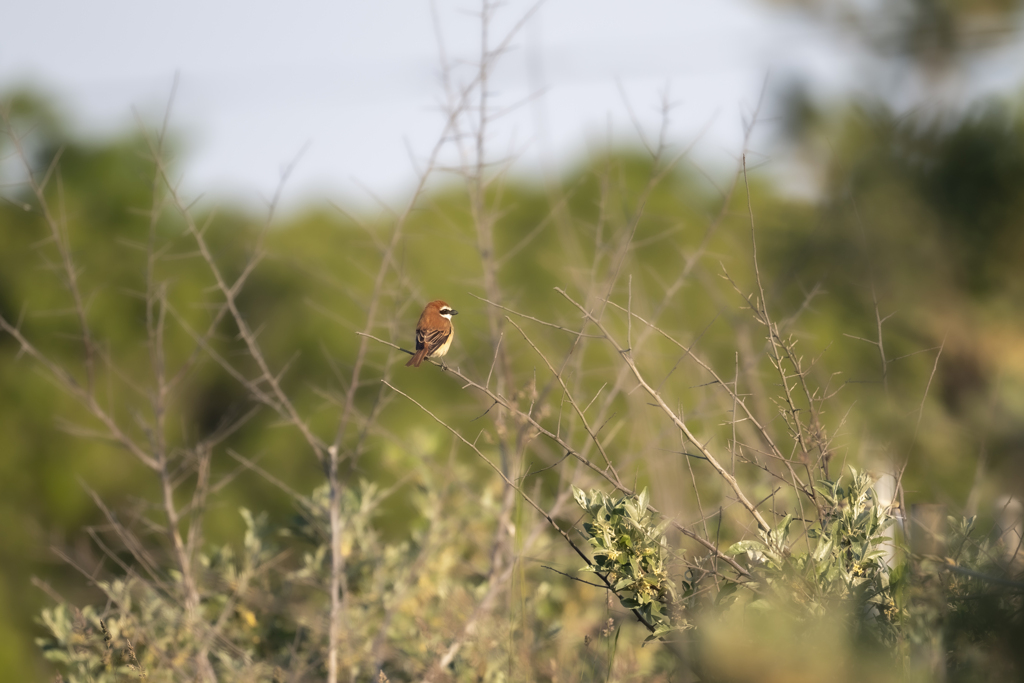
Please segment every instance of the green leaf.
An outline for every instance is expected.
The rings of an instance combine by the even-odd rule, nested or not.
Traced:
[[[650,533],[652,537],[658,538],[662,536],[665,528],[670,524],[671,520],[665,519],[652,529]]]
[[[826,573],[835,566],[831,562],[822,562],[817,565],[816,576],[819,582]]]
[[[867,560],[885,556],[887,553],[887,551],[879,549],[875,549],[870,551],[864,555],[864,559]]]
[[[834,544],[833,538],[830,537],[819,543],[812,556],[815,561],[820,562],[830,555]]]
[[[752,550],[763,552],[766,550],[766,546],[760,542],[752,540],[745,540],[732,544],[725,552],[726,555],[737,555]]]
[[[716,597],[716,605],[728,600],[735,594],[738,589],[739,585],[733,582],[727,582],[719,591]]]
[[[775,545],[780,549],[784,546],[788,537],[790,527],[793,521],[793,517],[792,514],[787,514],[783,520],[774,531],[772,539]]]
[[[617,592],[622,590],[636,583],[636,579],[631,577],[626,577],[621,580],[615,584],[613,590]]]
[[[649,504],[649,493],[647,487],[644,487],[637,497],[637,507],[642,511],[646,511]]]
[[[575,500],[580,507],[585,510],[589,510],[589,506],[586,494],[584,491],[575,486],[572,486],[572,490],[573,496]]]

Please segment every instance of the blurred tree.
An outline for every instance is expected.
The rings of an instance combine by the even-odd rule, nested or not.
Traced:
[[[784,154],[792,154],[820,210],[812,232],[790,231],[792,238],[775,256],[789,265],[795,282],[822,282],[848,309],[863,338],[877,342],[881,333],[887,348],[865,345],[866,352],[881,353],[876,379],[883,386],[891,360],[911,352],[911,346],[943,346],[935,384],[948,417],[964,420],[958,438],[967,436],[993,456],[986,466],[1002,472],[1002,485],[1018,482],[1024,473],[1012,454],[1024,438],[1021,407],[1013,397],[1024,387],[1024,361],[1016,351],[1024,339],[1024,317],[1016,303],[1024,294],[1024,116],[1019,96],[986,94],[975,87],[976,75],[998,68],[1004,49],[1020,44],[1024,4],[1018,0],[971,2],[912,0],[878,3],[782,0],[776,4],[794,9],[826,28],[853,36],[864,53],[846,96],[828,101],[802,76],[794,74],[778,93]],[[961,487],[978,482],[966,461],[960,475]]]
[[[854,36],[865,49],[890,64],[890,68],[912,68],[920,76],[932,79],[946,77],[983,51],[1000,47],[1019,40],[1019,22],[1024,3],[1019,0],[891,0],[883,2],[867,2],[856,0],[767,0],[772,4],[796,9],[811,19]]]

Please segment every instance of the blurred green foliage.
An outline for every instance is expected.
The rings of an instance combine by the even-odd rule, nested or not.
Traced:
[[[1024,4],[1019,0],[892,0],[882,3],[866,3],[855,0],[767,0],[769,4],[784,5],[828,27],[856,40],[860,46],[881,58],[881,70],[889,76],[902,69],[914,69],[931,78],[956,72],[984,51],[1012,44],[1017,39],[1015,26],[1020,21]],[[885,89],[885,85],[874,83],[872,89]]]
[[[758,529],[757,538],[735,542],[725,553],[742,558],[750,576],[726,581],[705,571],[710,558],[681,557],[668,548],[663,532],[669,520],[658,521],[647,512],[647,492],[615,499],[597,490],[588,494],[574,487],[575,499],[591,521],[584,526],[594,551],[594,564],[586,569],[606,575],[623,606],[637,611],[652,632],[647,641],[662,639],[681,651],[701,680],[757,680],[759,675],[792,676],[802,668],[799,655],[825,631],[828,647],[803,663],[819,671],[811,680],[855,680],[871,672],[872,680],[929,680],[943,670],[950,680],[1009,680],[1022,668],[1021,652],[1009,644],[1017,642],[1024,626],[1021,584],[1007,583],[1005,557],[1016,552],[976,532],[975,518],[948,518],[948,537],[941,538],[947,557],[912,553],[888,503],[880,501],[871,476],[852,468],[843,477],[818,484],[822,515],[801,540],[795,533],[801,524],[788,513],[774,529]],[[682,575],[679,595],[667,579],[670,573]],[[846,650],[853,646],[862,660],[852,663]],[[719,583],[717,594],[709,591],[709,584]],[[929,656],[946,659],[936,666]],[[724,648],[744,654],[726,654]]]
[[[1018,107],[994,101],[948,121],[896,116],[880,105],[814,112],[791,140],[817,164],[822,193],[815,203],[786,198],[762,175],[751,175],[749,190],[768,305],[782,318],[800,312],[793,325],[804,353],[843,373],[831,386],[845,385],[827,426],[841,435],[839,458],[882,470],[905,461],[908,501],[938,500],[961,508],[976,488],[984,501],[1001,492],[1021,493],[1024,422],[1024,124]],[[214,325],[210,350],[230,359],[246,377],[252,371],[231,321],[213,319],[219,301],[210,270],[167,201],[145,136],[135,133],[95,143],[72,137],[43,100],[16,93],[1,103],[36,178],[50,177],[43,206],[22,183],[7,184],[0,207],[0,313],[85,386],[90,386],[141,442],[151,438],[139,416],[152,409],[147,389],[155,379],[150,333],[159,319],[146,294],[166,287],[165,365],[183,370],[165,418],[171,448],[211,437],[254,407],[247,389],[206,356],[192,359],[195,335]],[[626,264],[609,297],[656,322],[667,335],[695,347],[717,367],[732,368],[738,352],[756,356],[763,342],[737,294],[719,278],[724,270],[743,294],[755,290],[746,189],[724,196],[683,167],[647,192],[653,162],[637,152],[620,152],[585,160],[549,189],[509,182],[489,196],[501,213],[495,236],[498,276],[508,307],[573,328],[579,317],[553,290],[557,285],[595,305],[594,284]],[[89,492],[136,520],[151,515],[157,484],[133,457],[95,434],[102,426],[22,352],[12,337],[0,337],[0,424],[4,445],[0,466],[0,565],[0,669],[23,681],[47,671],[31,652],[39,610],[70,639],[74,618],[28,582],[34,576],[72,603],[96,601],[98,593],[54,548],[85,571],[113,568],[82,530],[107,523]],[[317,206],[268,224],[241,211],[202,209],[196,214],[225,278],[233,282],[260,244],[265,254],[238,299],[273,368],[288,368],[280,380],[316,432],[332,434],[346,370],[352,366],[390,219],[383,217],[352,218]],[[379,302],[390,323],[377,334],[407,347],[421,303],[440,296],[459,308],[458,340],[450,361],[472,376],[485,377],[494,355],[488,339],[480,254],[465,192],[444,188],[417,200],[397,253],[402,277],[389,283]],[[393,356],[374,344],[369,373],[354,396],[363,415],[380,409],[379,428],[361,435],[343,476],[395,490],[367,522],[365,550],[396,563],[435,509],[417,502],[428,469],[454,458],[483,492],[494,478],[405,401],[377,405],[377,385]],[[217,445],[215,478],[240,470],[229,449],[255,460],[296,491],[313,491],[322,481],[322,471],[292,429],[278,428],[275,416],[259,411]],[[278,527],[294,513],[291,501],[266,479],[242,469],[205,516],[212,571],[235,566],[230,544],[251,530],[237,508],[265,511]],[[620,398],[609,412],[608,450],[632,454],[635,476],[657,496],[662,465],[643,455],[672,442],[646,442],[649,423]],[[683,414],[710,434],[722,423],[720,411],[693,386],[706,380],[691,369],[672,374],[682,352],[660,340],[645,347],[650,367],[663,367]],[[429,369],[397,378],[402,388],[444,407],[444,419],[465,427],[485,409]],[[45,210],[66,226],[88,325],[102,357],[89,357]],[[595,614],[584,593],[551,577],[554,597],[535,607],[547,622],[581,625]],[[461,524],[489,519],[467,501],[444,510],[453,518],[436,529],[455,535]],[[524,375],[542,364],[528,345],[509,341],[511,361]],[[540,329],[533,338],[543,349],[565,354],[570,343],[562,332]],[[528,448],[523,470],[544,468],[560,456],[538,443]],[[615,354],[597,345],[585,347],[587,367],[607,368]],[[596,373],[573,378],[582,395],[596,396],[606,378]],[[237,613],[237,630],[255,629],[262,640],[281,636]],[[697,266],[672,298],[665,293],[693,257]],[[552,494],[567,483],[549,472],[536,484]],[[751,375],[752,402],[764,397],[756,367]],[[444,582],[443,562],[458,563],[438,555],[434,582]],[[83,653],[88,668],[104,657],[102,649]],[[83,612],[81,629],[98,628],[96,615]],[[10,140],[3,139],[0,157],[18,158]],[[396,447],[394,436],[419,445],[412,451]],[[463,548],[461,558],[472,565],[476,550]],[[99,591],[127,590],[124,584],[107,583]],[[558,420],[555,403],[544,419]]]

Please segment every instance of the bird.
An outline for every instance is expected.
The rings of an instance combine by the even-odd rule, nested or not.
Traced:
[[[444,356],[450,349],[454,335],[454,327],[450,319],[459,313],[442,300],[435,300],[427,304],[420,317],[416,329],[416,352],[406,366],[419,367],[424,359]]]

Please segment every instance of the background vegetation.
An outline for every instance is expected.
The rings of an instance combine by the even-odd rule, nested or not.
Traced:
[[[986,99],[965,107],[897,114],[881,94],[825,108],[796,87],[781,101],[787,152],[809,168],[821,185],[814,201],[793,199],[743,163],[717,183],[669,149],[611,150],[581,161],[549,185],[523,182],[488,161],[484,68],[473,79],[448,81],[450,120],[437,152],[457,151],[461,166],[442,175],[434,158],[407,206],[373,217],[317,207],[286,217],[197,208],[175,191],[174,135],[148,128],[100,142],[76,139],[42,99],[12,92],[3,100],[5,187],[0,205],[0,380],[2,387],[0,667],[18,681],[60,675],[77,680],[204,679],[487,680],[762,679],[804,671],[813,680],[890,675],[964,680],[1020,674],[1020,519],[1001,517],[1021,491],[1024,427],[1024,123],[1018,98]],[[883,509],[894,530],[916,504],[941,504],[956,523],[924,527],[948,540],[883,563],[861,563],[881,596],[906,573],[892,630],[866,638],[850,627],[846,588],[815,595],[820,614],[783,608],[804,599],[788,579],[809,569],[772,551],[815,554],[811,539],[843,515],[844,509]],[[667,643],[642,644],[654,619],[635,588],[623,604],[600,583],[627,575],[579,570],[595,557],[594,515],[646,489],[652,512],[637,508],[630,544],[665,555],[638,574],[663,576],[677,596],[654,590],[674,631]],[[954,70],[974,12],[952,6],[943,15],[907,14],[902,69]],[[440,296],[460,310],[449,371],[403,368],[416,317],[424,302]],[[856,480],[849,467],[898,478],[895,502],[826,487]],[[761,614],[730,608],[755,577],[781,596]],[[852,586],[853,561],[837,551],[831,580]],[[852,519],[844,536],[883,537]]]

